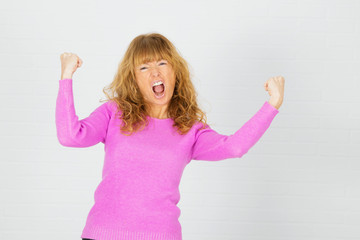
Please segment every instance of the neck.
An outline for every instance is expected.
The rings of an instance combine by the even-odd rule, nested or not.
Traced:
[[[160,106],[158,107],[154,107],[150,108],[149,112],[148,110],[148,115],[153,118],[164,119],[169,118],[167,110],[167,106]]]

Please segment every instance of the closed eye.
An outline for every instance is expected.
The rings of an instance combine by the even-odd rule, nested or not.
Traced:
[[[166,65],[168,63],[164,62],[161,62],[159,65],[163,64]],[[142,68],[139,69],[141,70],[146,69],[146,67],[142,67]]]

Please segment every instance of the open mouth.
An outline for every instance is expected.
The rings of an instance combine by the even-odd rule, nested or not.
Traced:
[[[159,98],[163,97],[165,94],[165,85],[163,84],[159,84],[161,85],[153,86],[152,89],[156,97]]]

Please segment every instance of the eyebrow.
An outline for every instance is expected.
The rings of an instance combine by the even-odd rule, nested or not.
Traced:
[[[151,62],[154,62],[167,61],[166,59],[165,59],[161,59],[159,60],[155,60]],[[139,64],[141,65],[146,64],[148,65],[149,62],[150,64],[150,61],[147,62]]]
[[[146,62],[145,63],[141,63],[138,65],[139,69],[142,65],[149,65],[150,62]],[[158,61],[154,60],[156,61],[152,61],[155,62],[168,61],[166,59],[161,59]]]

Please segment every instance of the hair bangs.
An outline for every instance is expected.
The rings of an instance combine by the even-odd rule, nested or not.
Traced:
[[[156,39],[143,39],[143,41],[139,41],[139,42],[135,48],[133,58],[134,56],[134,66],[138,66],[142,64],[154,61],[159,61],[163,59],[167,60],[171,63],[172,61],[171,54],[168,47],[162,42],[156,41]]]

